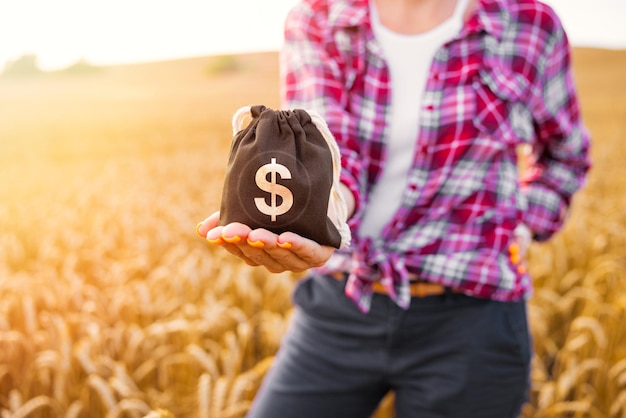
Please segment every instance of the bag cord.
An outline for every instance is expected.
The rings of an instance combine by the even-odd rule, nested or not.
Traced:
[[[318,113],[312,110],[306,110],[310,116],[312,121],[320,132],[325,140],[331,152],[333,169],[333,182],[331,187],[330,202],[337,217],[337,223],[340,225],[335,225],[341,237],[341,243],[340,248],[344,248],[349,246],[351,241],[351,232],[347,222],[348,215],[346,202],[340,190],[341,154],[335,138],[330,131],[326,122]],[[244,120],[250,115],[251,106],[244,106],[237,110],[233,116],[232,120],[233,136],[242,130]]]
[[[307,110],[312,120],[326,141],[331,152],[333,165],[333,183],[331,189],[330,203],[333,207],[334,211],[337,216],[337,221],[340,225],[336,225],[341,237],[341,248],[349,247],[351,240],[351,232],[347,222],[348,213],[347,209],[347,205],[343,195],[340,190],[341,154],[337,143],[334,137],[330,131],[326,122],[318,113],[312,110]]]

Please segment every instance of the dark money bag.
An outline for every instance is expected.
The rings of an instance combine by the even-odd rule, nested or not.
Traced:
[[[338,248],[348,246],[350,242],[350,231],[346,222],[347,214],[346,204],[339,189],[340,155],[338,147],[325,122],[317,113],[301,109],[289,110],[275,110],[259,105],[239,109],[233,117],[233,138],[223,187],[220,214],[220,225],[237,222],[248,225],[251,229],[264,228],[278,234],[289,231],[310,239],[320,244]],[[328,216],[329,205],[333,205],[333,211],[338,217],[333,221]],[[243,121],[251,117],[251,122],[242,130]]]

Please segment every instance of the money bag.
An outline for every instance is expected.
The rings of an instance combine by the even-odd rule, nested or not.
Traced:
[[[290,231],[315,241],[320,244],[341,248],[350,244],[350,231],[346,222],[347,214],[346,204],[339,190],[340,155],[338,147],[325,122],[317,113],[301,109],[289,110],[274,110],[261,105],[242,107],[233,116],[233,136],[222,193],[220,216],[221,226],[236,221],[247,225],[252,229],[263,228],[278,234]],[[333,205],[337,219],[333,221],[327,216],[329,205]],[[242,130],[243,121],[251,117],[251,122]]]

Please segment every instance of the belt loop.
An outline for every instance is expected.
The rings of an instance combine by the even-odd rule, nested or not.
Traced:
[[[449,305],[452,303],[452,299],[454,294],[454,292],[452,288],[448,286],[446,286],[445,289],[445,291],[443,295],[444,303]]]

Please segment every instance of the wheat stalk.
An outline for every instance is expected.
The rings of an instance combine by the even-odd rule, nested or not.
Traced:
[[[112,389],[109,385],[108,382],[101,377],[97,375],[90,375],[87,380],[87,384],[98,393],[100,399],[107,409],[108,410],[112,410],[117,404],[117,402]]]
[[[129,413],[134,417],[140,417],[150,413],[151,409],[145,402],[139,399],[123,399],[112,409],[109,410],[104,418],[117,418],[123,416],[127,413]]]
[[[196,361],[198,361],[205,371],[207,371],[212,378],[217,378],[220,373],[216,362],[213,356],[210,355],[199,346],[195,344],[191,344],[186,347],[186,352],[190,354]]]
[[[58,413],[58,409],[59,408],[55,407],[54,400],[46,396],[40,395],[42,396],[37,396],[29,400],[18,408],[12,415],[12,418],[26,418],[33,415],[32,414],[36,411],[45,407],[51,408],[54,414]]]
[[[212,383],[212,379],[211,375],[207,373],[203,373],[199,378],[198,389],[198,408],[199,418],[212,418],[211,411],[210,407],[211,407],[210,401],[211,397]]]
[[[79,418],[84,408],[83,404],[80,400],[76,400],[71,403],[66,412],[64,418]]]
[[[626,416],[626,390],[622,390],[618,395],[613,401],[610,406],[609,415],[610,418],[617,417],[622,417]]]
[[[218,378],[215,382],[211,395],[210,406],[210,417],[214,418],[222,416],[222,413],[227,404],[227,395],[228,391],[229,383],[227,378],[222,376]]]

